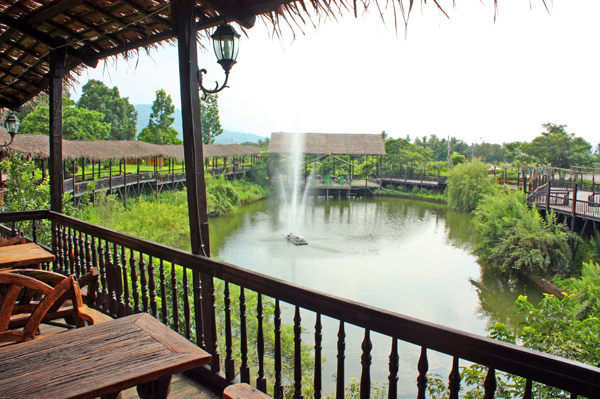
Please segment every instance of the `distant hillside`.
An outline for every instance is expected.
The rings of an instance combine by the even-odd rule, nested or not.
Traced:
[[[250,133],[234,132],[224,129],[223,134],[218,137],[215,141],[215,144],[237,144],[245,142],[251,142],[255,143],[266,137]],[[138,133],[148,125],[149,118],[152,111],[152,104],[136,104],[135,107],[138,113],[137,128]],[[174,129],[179,133],[179,138],[182,139],[182,124],[181,109],[175,109],[174,118],[175,116],[175,121],[173,125]]]

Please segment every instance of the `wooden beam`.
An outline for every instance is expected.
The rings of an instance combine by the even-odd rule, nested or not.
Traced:
[[[0,23],[6,25],[10,28],[13,28],[32,38],[45,44],[52,48],[55,48],[54,44],[54,38],[51,36],[36,29],[29,25],[9,16],[4,14],[0,14]],[[96,57],[90,56],[68,45],[65,40],[63,46],[69,46],[69,53],[82,61],[87,65],[93,68],[97,67],[98,61]]]
[[[54,49],[50,55],[50,65],[49,80],[50,84],[49,103],[50,116],[49,123],[49,130],[50,136],[49,140],[50,154],[49,164],[50,200],[50,209],[55,212],[62,213],[63,182],[64,178],[62,159],[62,108],[63,78],[66,72],[66,64],[67,48],[64,46],[65,40],[61,38],[55,38]]]
[[[32,17],[27,20],[27,24],[33,25],[44,22],[62,13],[71,9],[84,2],[86,0],[65,0],[59,3],[47,7],[36,14]]]

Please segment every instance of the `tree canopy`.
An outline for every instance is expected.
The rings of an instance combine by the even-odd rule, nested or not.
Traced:
[[[104,114],[104,121],[110,125],[110,133],[107,139],[114,140],[134,140],[136,137],[137,112],[127,97],[121,98],[118,87],[110,88],[100,81],[91,79],[82,88],[82,94],[77,104],[79,108],[84,108],[88,110],[100,112]]]
[[[161,89],[156,92],[156,98],[152,106],[152,112],[149,119],[148,126],[142,130],[138,136],[138,140],[156,144],[183,144],[183,141],[177,137],[178,133],[172,126],[174,122],[175,118],[171,116],[175,112],[175,107],[172,103],[171,95],[167,95],[164,89]]]
[[[590,166],[593,161],[591,153],[591,145],[581,137],[575,137],[574,133],[568,133],[566,130],[567,125],[559,125],[549,122],[542,125],[545,130],[530,143],[525,143],[521,146],[521,150],[531,158],[528,161],[560,168],[569,168],[573,166]]]
[[[214,144],[215,138],[223,133],[223,130],[220,121],[218,105],[218,95],[214,94],[207,94],[205,98],[201,98],[201,112],[202,134],[204,144]]]
[[[103,122],[104,114],[100,112],[92,111],[83,108],[75,107],[75,101],[63,96],[63,138],[69,140],[107,140],[110,130],[110,124]],[[23,134],[42,134],[49,135],[49,105],[46,103],[41,103],[31,112],[25,117],[21,123],[19,131]]]

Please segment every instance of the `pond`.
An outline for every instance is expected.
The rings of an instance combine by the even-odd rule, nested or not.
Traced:
[[[514,302],[519,295],[527,295],[534,304],[543,298],[538,286],[496,275],[479,266],[477,257],[471,253],[474,244],[471,217],[468,213],[452,211],[442,204],[395,198],[373,197],[375,198],[331,200],[309,199],[297,212],[294,232],[307,240],[308,246],[295,246],[283,238],[294,224],[285,199],[274,198],[247,205],[228,215],[210,220],[211,253],[224,261],[316,290],[457,329],[485,336],[488,327],[498,321],[508,322],[515,328],[520,320],[513,318]],[[336,369],[337,322],[327,319],[324,323],[323,349],[327,360],[324,365],[325,395],[334,390],[333,375]],[[413,398],[416,391],[418,347],[401,345],[400,392]],[[372,382],[387,382],[390,339],[375,334],[373,341]],[[360,377],[360,346],[363,332],[356,328],[346,328],[346,375]],[[437,372],[447,377],[451,363],[450,357],[433,354],[430,358],[430,372]],[[314,315],[307,313],[302,325],[313,332]],[[314,346],[313,335],[307,333],[302,339]],[[286,321],[291,323],[293,309],[286,309]]]

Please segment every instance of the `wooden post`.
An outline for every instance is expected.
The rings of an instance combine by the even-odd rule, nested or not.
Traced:
[[[523,191],[526,195],[527,193],[527,176],[525,171],[523,171]]]
[[[547,216],[550,209],[550,202],[551,186],[551,182],[549,174],[547,177],[547,184],[546,203],[546,216]]]
[[[124,187],[123,189],[124,199],[123,197],[125,208],[127,204],[127,170],[126,172],[127,165],[125,157],[124,157],[122,161],[123,165],[124,163],[123,176]]]
[[[75,158],[72,162],[72,171],[73,183],[73,187],[72,200],[74,206],[75,204],[76,184],[76,162]]]
[[[140,176],[140,159],[138,158],[136,158],[137,170],[137,185],[138,197],[141,196]]]
[[[110,159],[109,162],[109,194],[113,195],[112,194],[112,159]]]
[[[181,102],[188,205],[191,245],[192,253],[210,257],[206,189],[203,162],[204,158],[203,154],[198,72],[195,14],[195,0],[181,0],[171,3],[172,25],[178,40],[178,48]],[[196,318],[197,343],[205,348],[212,355],[211,372],[215,373],[220,371],[219,353],[217,348],[214,283],[212,276],[193,273],[194,303],[197,311]],[[200,300],[200,287],[203,295]]]
[[[51,51],[50,58],[49,87],[49,107],[50,111],[49,124],[49,145],[50,149],[49,170],[50,178],[49,182],[50,186],[50,210],[57,212],[62,213],[62,200],[64,189],[64,179],[62,141],[62,109],[63,77],[66,71],[66,54],[67,48],[65,39],[56,37],[54,45],[55,49]]]
[[[159,182],[158,163],[158,156],[155,156],[154,161],[154,167],[155,179],[156,191],[155,189],[156,194],[156,198],[158,198],[159,192]]]

